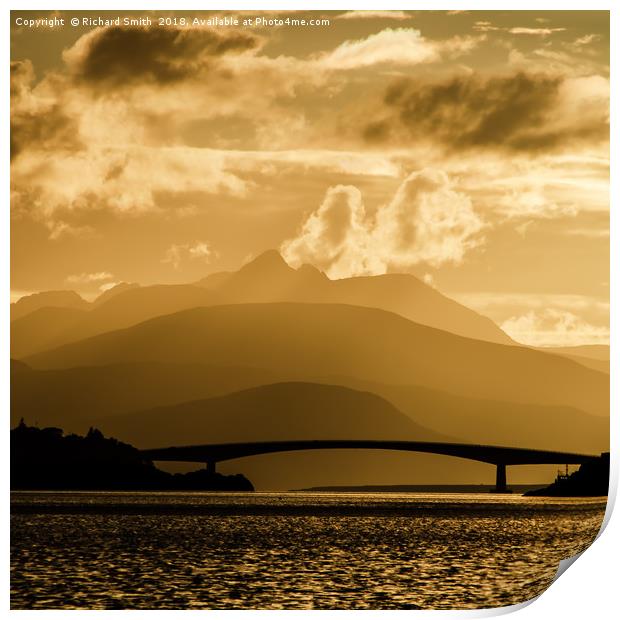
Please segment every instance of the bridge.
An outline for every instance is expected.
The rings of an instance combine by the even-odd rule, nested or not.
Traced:
[[[511,465],[564,464],[582,464],[599,456],[533,449],[456,443],[385,440],[290,440],[197,445],[140,450],[143,456],[152,461],[196,462],[205,463],[209,471],[215,473],[217,462],[264,454],[305,450],[343,449],[390,450],[429,453],[463,458],[496,465],[496,483],[493,491],[499,493],[509,492],[506,480],[506,466]]]

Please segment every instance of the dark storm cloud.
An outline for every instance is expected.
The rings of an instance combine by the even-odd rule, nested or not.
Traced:
[[[230,53],[239,53],[256,48],[260,42],[259,38],[249,33],[231,32],[227,31],[222,33],[204,29],[190,29],[184,30],[169,28],[156,29],[112,27],[98,30],[82,39],[66,56],[75,78],[96,85],[117,86],[146,81],[164,84],[177,82],[193,75],[211,59]]]
[[[45,149],[50,149],[56,152],[61,149],[76,150],[82,146],[76,137],[77,129],[76,123],[64,115],[60,107],[56,105],[46,109],[44,113],[24,113],[15,115],[11,120],[10,151],[11,159],[15,158],[19,153],[30,148]]]
[[[44,105],[29,105],[30,90],[34,77],[31,63],[27,61],[17,61],[10,64],[11,86],[10,156],[12,160],[23,151],[30,148],[51,149],[63,149],[76,150],[82,146],[77,138],[78,132],[77,123],[66,115],[60,105],[56,102]]]
[[[385,93],[384,102],[387,113],[382,119],[368,123],[361,132],[365,141],[375,143],[389,140],[395,136],[404,141],[412,139],[427,138],[443,143],[456,150],[475,148],[506,148],[514,150],[543,150],[553,148],[572,139],[580,140],[605,137],[609,125],[600,117],[575,119],[574,127],[568,128],[552,122],[554,111],[559,105],[563,78],[519,73],[514,75],[484,80],[476,76],[459,77],[442,83],[426,84],[409,79],[399,81],[390,86]]]

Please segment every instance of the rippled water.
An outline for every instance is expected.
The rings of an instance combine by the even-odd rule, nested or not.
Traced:
[[[559,561],[583,550],[593,541],[603,520],[605,504],[602,498],[574,500],[485,495],[312,494],[308,493],[251,494],[77,493],[13,493],[11,499],[11,608],[299,609],[324,608],[347,609],[478,608],[516,604],[540,594],[554,578]]]

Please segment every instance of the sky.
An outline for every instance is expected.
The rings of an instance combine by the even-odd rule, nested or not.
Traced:
[[[313,26],[243,24],[258,12],[201,12],[149,13],[11,12],[11,298],[42,290],[73,289],[90,299],[120,281],[146,284],[192,282],[213,272],[236,269],[262,251],[276,247],[293,267],[310,262],[333,278],[401,272],[414,274],[447,295],[492,318],[516,340],[532,345],[557,346],[609,342],[609,14],[603,11],[451,11],[343,11],[264,13],[265,18],[329,20]],[[17,18],[150,17],[152,26],[19,27]],[[234,15],[240,25],[208,25],[206,19]],[[162,15],[170,18],[171,25],[156,25]]]

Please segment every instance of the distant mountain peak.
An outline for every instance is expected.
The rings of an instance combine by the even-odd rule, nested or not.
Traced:
[[[121,282],[108,289],[101,293],[93,302],[95,305],[99,305],[110,299],[115,296],[126,291],[131,290],[140,286],[140,285],[136,283]]]
[[[77,291],[64,289],[66,290],[53,290],[37,292],[20,298],[16,303],[16,305],[25,305],[29,301],[37,299],[43,299],[56,300],[82,302],[86,301],[76,292]]]
[[[21,298],[16,302],[11,304],[11,320],[14,320],[44,307],[67,308],[86,309],[90,304],[85,300],[76,292],[72,290],[52,290],[50,291],[44,291],[25,296]]]
[[[241,268],[240,272],[249,271],[275,272],[278,271],[291,271],[292,269],[277,250],[271,249],[260,254]]]

